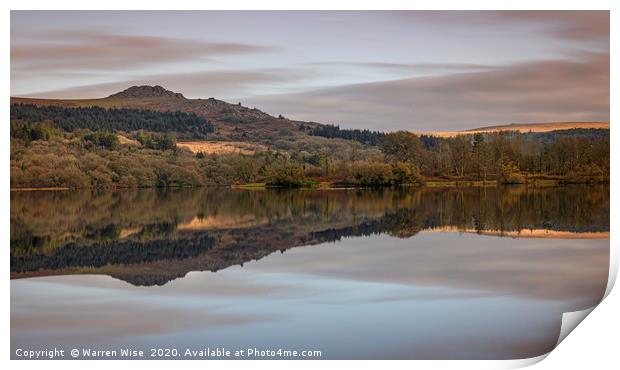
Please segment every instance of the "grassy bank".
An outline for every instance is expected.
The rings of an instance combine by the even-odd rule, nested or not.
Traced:
[[[400,186],[413,186],[433,188],[450,187],[448,188],[465,187],[491,187],[511,185],[520,185],[534,188],[555,187],[559,187],[574,184],[608,184],[609,182],[604,180],[598,181],[575,180],[573,181],[569,178],[560,177],[555,179],[525,178],[524,183],[506,184],[502,183],[496,180],[468,180],[436,179],[428,180],[418,185],[397,185]],[[380,186],[343,186],[337,181],[322,181],[316,180],[314,181],[309,181],[303,186],[299,186],[300,189],[331,189],[354,188],[363,188],[382,187]],[[244,189],[257,189],[282,188],[285,186],[278,186],[270,185],[265,182],[257,182],[259,183],[235,184],[231,188]]]

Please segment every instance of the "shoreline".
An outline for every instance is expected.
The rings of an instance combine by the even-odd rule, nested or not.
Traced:
[[[41,191],[62,191],[73,190],[77,190],[78,188],[72,189],[73,188],[65,187],[45,187],[39,188],[29,187],[27,188],[10,188],[11,193],[12,192],[20,192]],[[87,189],[85,188],[79,188],[80,189]]]
[[[406,184],[387,186],[358,186],[352,185],[348,186],[336,185],[335,183],[327,181],[321,181],[314,186],[292,187],[274,186],[263,183],[234,184],[228,185],[207,185],[177,186],[159,187],[155,186],[145,187],[83,187],[79,188],[61,187],[40,187],[10,188],[11,192],[63,191],[78,190],[113,190],[136,189],[168,189],[172,190],[200,188],[223,188],[253,190],[284,189],[311,190],[335,190],[358,189],[410,188],[454,188],[477,187],[481,188],[490,187],[515,186],[521,186],[535,189],[539,188],[558,187],[564,187],[572,185],[609,185],[609,182],[566,182],[558,180],[546,180],[532,181],[524,183],[509,183],[505,184],[499,183],[495,180],[480,181],[476,180],[435,180],[431,181],[426,181],[424,185]]]

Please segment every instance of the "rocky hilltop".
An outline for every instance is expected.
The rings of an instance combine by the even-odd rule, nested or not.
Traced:
[[[108,98],[149,98],[166,97],[184,99],[186,98],[180,93],[176,93],[172,91],[166,89],[161,86],[157,85],[155,86],[144,85],[140,86],[133,86],[126,89],[120,92],[108,96]]]

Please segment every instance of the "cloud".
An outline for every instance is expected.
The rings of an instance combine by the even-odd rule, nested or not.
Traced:
[[[296,51],[300,41],[291,34],[291,52],[296,64],[302,57],[303,68],[292,67],[286,56],[272,55],[275,59],[258,54],[278,50],[273,47],[249,43],[215,42],[168,37],[124,34],[115,27],[117,33],[60,31],[43,33],[27,27],[11,29],[11,74],[13,90],[15,94],[53,98],[91,98],[105,96],[135,84],[159,84],[190,97],[215,97],[242,102],[276,114],[284,114],[292,118],[339,124],[343,126],[393,130],[461,129],[501,123],[572,120],[609,120],[609,11],[400,11],[367,13],[390,25],[417,32],[418,28],[429,35],[428,62],[408,63],[416,60],[415,53],[372,53],[370,61],[368,53],[344,55],[330,52],[335,61],[318,62],[324,55],[313,50],[307,56]],[[543,58],[558,58],[540,62],[541,55],[532,56],[527,45],[516,60],[538,59],[534,62],[500,66],[486,64],[488,55],[475,49],[455,52],[469,53],[448,58],[442,50],[449,50],[466,37],[490,47],[514,35],[524,35],[546,50]],[[211,66],[201,62],[236,55],[235,64],[262,70],[231,70],[238,67]],[[363,32],[352,38],[343,38],[347,43],[365,42],[367,37]],[[192,65],[192,70],[223,69],[190,74],[182,69]],[[566,55],[567,48],[582,50],[580,55]],[[386,44],[399,42],[398,34],[394,33],[394,40],[385,39]],[[325,53],[334,46],[325,45]],[[379,61],[377,55],[389,55]],[[282,40],[266,37],[276,43]],[[264,66],[277,66],[268,70]]]
[[[609,38],[610,32],[610,12],[597,10],[593,11],[573,10],[565,10],[563,11],[501,11],[497,12],[500,18],[519,21],[527,21],[536,22],[548,26],[548,34],[559,38],[578,41],[585,41],[605,38]]]
[[[38,38],[33,42],[22,40],[11,44],[11,59],[12,69],[37,70],[62,70],[71,69],[94,70],[114,70],[122,68],[136,68],[159,63],[182,62],[191,59],[200,59],[205,60],[210,57],[222,55],[265,52],[274,51],[272,47],[239,43],[227,43],[154,36],[124,35],[117,35],[90,33],[55,32]]]
[[[489,65],[470,63],[404,63],[382,62],[355,62],[333,61],[331,62],[323,62],[311,63],[310,65],[334,67],[349,67],[372,68],[381,69],[390,72],[402,73],[421,72],[471,71],[492,69],[497,68]]]
[[[308,80],[317,76],[317,72],[308,69],[280,68],[256,70],[225,70],[175,74],[145,75],[114,82],[72,87],[67,89],[30,94],[30,96],[49,98],[93,98],[106,96],[132,85],[157,84],[191,97],[213,97],[236,101],[273,113],[282,114],[294,119],[340,124],[345,127],[391,130],[405,129],[414,131],[467,129],[492,124],[524,122],[573,121],[609,121],[609,53],[574,52],[569,60],[552,60],[517,64],[509,66],[470,71],[478,65],[446,64],[355,63],[365,66],[383,68],[463,68],[461,72],[454,70],[450,74],[323,88],[294,94],[262,95],[251,96],[253,90],[265,91],[270,88]],[[238,92],[249,92],[244,98]]]
[[[433,26],[450,25],[450,26],[475,27],[479,26],[487,28],[494,27],[499,30],[513,26],[529,30],[535,29],[555,38],[576,41],[593,41],[609,38],[610,32],[610,12],[606,10],[510,10],[506,11],[404,11],[390,13],[406,22],[419,21],[425,22]]]
[[[567,60],[552,60],[517,64],[492,70],[427,77],[412,78],[328,88],[296,94],[263,96],[242,99],[248,104],[254,105],[269,112],[278,112],[295,119],[334,123],[347,127],[353,127],[390,130],[405,129],[409,130],[464,129],[491,124],[522,122],[609,120],[609,53],[585,53],[581,52],[579,59]]]
[[[65,99],[80,98],[101,98],[135,85],[160,85],[176,92],[180,92],[187,97],[215,97],[219,98],[237,95],[239,91],[249,91],[259,86],[263,88],[277,84],[304,80],[314,75],[311,71],[285,68],[275,68],[273,69],[251,70],[241,70],[237,71],[231,70],[207,71],[195,73],[167,74],[139,76],[133,79],[104,83],[72,87],[60,90],[39,92],[27,95],[32,97]]]

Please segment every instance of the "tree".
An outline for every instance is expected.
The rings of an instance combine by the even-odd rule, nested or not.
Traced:
[[[319,153],[320,163],[324,169],[324,172],[325,176],[329,176],[330,170],[332,166],[332,161],[331,154],[328,150],[324,149],[322,149]]]
[[[468,136],[463,135],[459,135],[453,139],[452,143],[451,148],[452,159],[457,176],[464,177],[467,163],[468,164],[471,157],[471,147]]]
[[[351,150],[349,158],[350,161],[354,161],[357,159],[358,153],[358,145],[356,141],[352,140],[351,140],[350,144],[351,148]]]
[[[487,177],[487,173],[491,162],[491,158],[490,147],[486,141],[484,135],[480,133],[477,133],[474,135],[473,148],[474,166],[478,175],[478,179],[486,181]]]
[[[382,141],[381,140],[380,148],[389,161],[399,161],[417,165],[419,165],[419,161],[421,149],[421,143],[419,137],[409,132],[401,131],[386,134]]]

